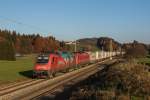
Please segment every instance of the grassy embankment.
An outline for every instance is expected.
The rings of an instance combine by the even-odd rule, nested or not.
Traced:
[[[17,58],[17,60],[15,61],[4,61],[0,60],[0,84],[5,83],[11,82],[18,81],[26,79],[29,79],[32,73],[33,66],[35,57],[35,55],[28,55],[26,56]]]

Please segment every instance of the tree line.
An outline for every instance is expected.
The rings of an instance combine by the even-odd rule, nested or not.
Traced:
[[[59,41],[54,38],[55,37],[50,36],[44,37],[38,34],[25,34],[17,33],[16,31],[2,30],[0,28],[0,60],[15,60],[15,54],[25,54],[38,53],[50,51],[57,50],[69,50],[70,47],[63,42],[64,41]]]
[[[56,37],[50,36],[44,37],[38,34],[25,34],[17,33],[16,31],[2,30],[0,28],[0,60],[15,60],[15,54],[27,54],[36,53],[47,52],[55,50],[67,50],[71,51],[71,47],[70,45],[66,45],[64,41],[59,41],[54,38]],[[92,44],[91,48],[94,44],[100,49],[106,51],[118,51],[122,50],[126,52],[126,56],[129,58],[136,57],[146,56],[150,50],[150,45],[146,45],[137,41],[133,41],[133,43],[126,43],[122,44],[118,42],[111,38],[107,37],[99,37],[101,38],[96,38],[96,40],[97,41],[93,42],[93,39],[85,39],[79,42],[84,46],[84,49],[88,48],[86,47]],[[83,42],[85,43],[82,43]]]
[[[123,44],[122,48],[123,46],[123,48],[126,52],[126,53],[125,57],[131,59],[131,58],[135,58],[146,57],[149,53],[150,55],[149,51],[149,49],[148,45],[147,45],[143,43],[138,42],[138,41],[135,40],[131,43],[127,43]]]
[[[150,55],[150,45],[149,45],[142,43],[139,42],[135,40],[131,43],[124,43],[122,44],[118,42],[111,38],[107,37],[100,37],[100,39],[99,37],[97,41],[97,45],[101,50],[108,51],[122,51],[126,52],[126,53],[125,57],[131,59],[129,58],[133,58],[146,57],[149,53]]]

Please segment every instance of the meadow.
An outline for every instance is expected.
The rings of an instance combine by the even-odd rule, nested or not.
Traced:
[[[13,82],[15,81],[19,81],[27,79],[30,79],[32,75],[32,72],[35,60],[35,55],[25,55],[27,56],[19,57],[15,60],[17,61],[2,61],[1,59],[0,64],[0,84],[5,83]]]

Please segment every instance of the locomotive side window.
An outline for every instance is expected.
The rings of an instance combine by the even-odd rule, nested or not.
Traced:
[[[49,59],[48,56],[38,56],[37,59],[37,63],[39,63],[43,64],[48,63]]]

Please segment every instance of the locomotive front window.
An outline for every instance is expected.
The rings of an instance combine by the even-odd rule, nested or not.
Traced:
[[[38,57],[37,58],[37,63],[39,63],[43,64],[48,63],[49,59],[48,57],[44,56],[40,56]]]

